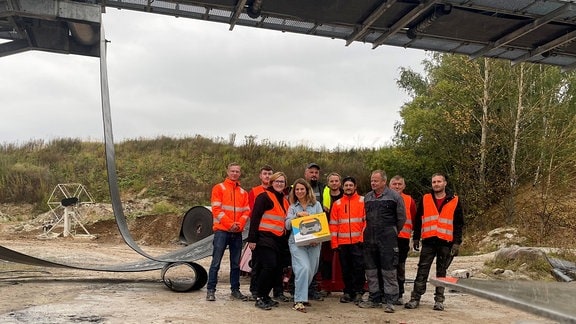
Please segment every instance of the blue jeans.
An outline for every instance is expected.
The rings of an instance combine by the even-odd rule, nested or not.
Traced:
[[[295,243],[289,242],[289,246],[292,258],[292,268],[294,273],[295,283],[295,287],[294,302],[308,302],[308,289],[318,269],[320,256],[321,245],[319,244],[315,246],[296,246]]]
[[[230,278],[231,290],[239,290],[240,286],[240,269],[239,265],[241,256],[242,244],[242,233],[235,233],[220,231],[214,232],[212,260],[208,274],[207,291],[215,291],[218,280],[218,274],[223,256],[227,246],[229,248],[230,262]]]

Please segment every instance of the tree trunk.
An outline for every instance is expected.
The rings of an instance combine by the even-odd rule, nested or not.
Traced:
[[[486,188],[485,171],[486,167],[487,143],[488,121],[488,112],[489,92],[488,85],[489,87],[490,69],[490,62],[488,58],[484,58],[484,74],[482,105],[481,135],[480,150],[479,182],[483,190]]]
[[[508,224],[512,224],[515,218],[515,195],[517,184],[517,179],[516,158],[517,158],[520,133],[520,122],[522,117],[523,107],[523,98],[524,94],[523,90],[524,86],[524,65],[523,62],[520,66],[520,73],[518,83],[518,98],[515,122],[514,129],[513,141],[513,145],[510,163],[510,173],[509,184],[510,188],[509,197],[510,200],[508,214]]]

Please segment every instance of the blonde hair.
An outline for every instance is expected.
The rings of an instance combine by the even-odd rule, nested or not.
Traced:
[[[298,199],[295,195],[295,188],[297,184],[299,184],[303,185],[306,189],[306,194],[305,198],[306,202],[308,205],[312,205],[316,204],[316,198],[313,191],[311,186],[310,185],[306,180],[302,178],[297,178],[299,179],[296,179],[292,186],[292,188],[289,194],[289,202],[292,204],[299,200]]]
[[[284,179],[287,186],[288,182],[288,179],[284,172],[276,172],[270,176],[270,183],[271,183],[280,177],[284,177]]]

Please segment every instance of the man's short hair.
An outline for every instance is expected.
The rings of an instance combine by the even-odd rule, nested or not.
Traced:
[[[233,162],[228,164],[227,169],[228,169],[233,166],[240,166],[240,164],[236,162]]]
[[[265,165],[260,168],[260,172],[265,171],[271,171],[273,172],[274,171],[272,167],[272,166],[269,165]]]

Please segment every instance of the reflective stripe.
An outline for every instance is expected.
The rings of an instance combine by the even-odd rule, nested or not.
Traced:
[[[339,225],[343,224],[347,225],[350,223],[363,223],[364,221],[364,217],[360,217],[362,218],[356,218],[344,219],[332,220],[331,219],[330,224],[335,225]]]
[[[423,217],[422,220],[423,223],[432,221],[436,221],[438,219],[439,215],[437,214],[435,215],[430,216],[426,217]]]
[[[403,227],[401,231],[401,233],[404,233],[410,235],[412,231]],[[409,236],[408,237],[409,239]]]
[[[223,204],[219,201],[213,201],[212,203],[211,201],[211,206],[220,206]]]
[[[260,230],[264,229],[268,229],[274,231],[278,231],[282,232],[284,227],[283,226],[275,225],[267,223],[261,223],[259,227]]]
[[[285,217],[277,215],[270,214],[268,213],[264,213],[262,217],[264,219],[266,219],[274,221],[284,221]]]
[[[425,227],[422,228],[422,232],[435,231],[437,230],[437,226],[438,225],[435,224]]]
[[[439,228],[438,227],[437,232],[446,234],[451,235],[454,233],[452,232],[454,231],[441,228]]]
[[[449,224],[451,225],[453,224],[453,220],[449,219],[441,218],[438,221],[441,223]]]
[[[224,210],[240,212],[248,211],[251,209],[248,207],[242,207],[227,205],[222,205],[221,209],[222,208]]]

